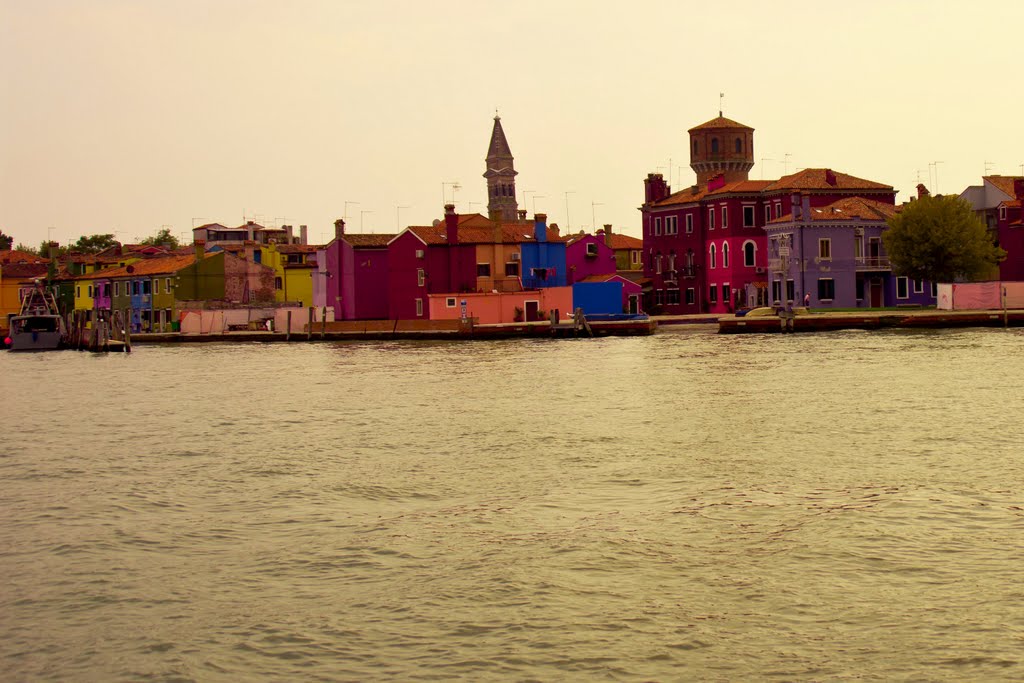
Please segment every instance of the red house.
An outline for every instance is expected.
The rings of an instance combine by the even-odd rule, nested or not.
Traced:
[[[998,206],[997,230],[999,246],[1007,252],[1006,258],[999,266],[999,276],[1001,280],[1016,281],[1024,281],[1024,213],[1021,208],[1024,203],[1024,178],[1016,178],[1013,185],[1014,199],[1009,201],[1003,201]]]

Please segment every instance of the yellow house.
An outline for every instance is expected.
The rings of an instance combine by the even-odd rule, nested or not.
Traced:
[[[274,270],[275,282],[275,300],[281,302],[299,302],[304,307],[313,306],[313,291],[312,278],[316,270],[316,257],[317,246],[296,244],[287,245],[271,243],[262,247],[261,263]]]
[[[21,300],[20,291],[24,288],[31,287],[36,278],[45,278],[47,273],[47,264],[36,264],[20,263],[7,265],[0,263],[0,327],[8,328],[7,320],[10,316],[19,314],[21,310]]]
[[[74,309],[91,311],[94,307],[94,293],[93,289],[94,285],[92,276],[78,276],[74,282]]]

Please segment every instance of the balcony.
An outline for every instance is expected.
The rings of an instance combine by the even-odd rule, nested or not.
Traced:
[[[855,258],[856,270],[861,271],[886,271],[891,270],[891,266],[889,258],[884,256],[859,256]]]

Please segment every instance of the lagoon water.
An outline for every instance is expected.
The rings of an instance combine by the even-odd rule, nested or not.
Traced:
[[[1022,680],[1024,673],[1024,336],[1018,329],[724,337],[689,329],[644,338],[450,343],[139,346],[132,355],[0,355],[5,430],[0,459],[0,679],[20,681],[541,680]]]

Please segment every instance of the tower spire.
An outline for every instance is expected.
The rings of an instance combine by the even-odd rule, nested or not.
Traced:
[[[486,170],[483,175],[488,181],[488,212],[493,217],[498,216],[504,222],[514,222],[517,217],[518,204],[516,199],[514,159],[501,124],[501,119],[496,110],[491,137],[486,158]]]

